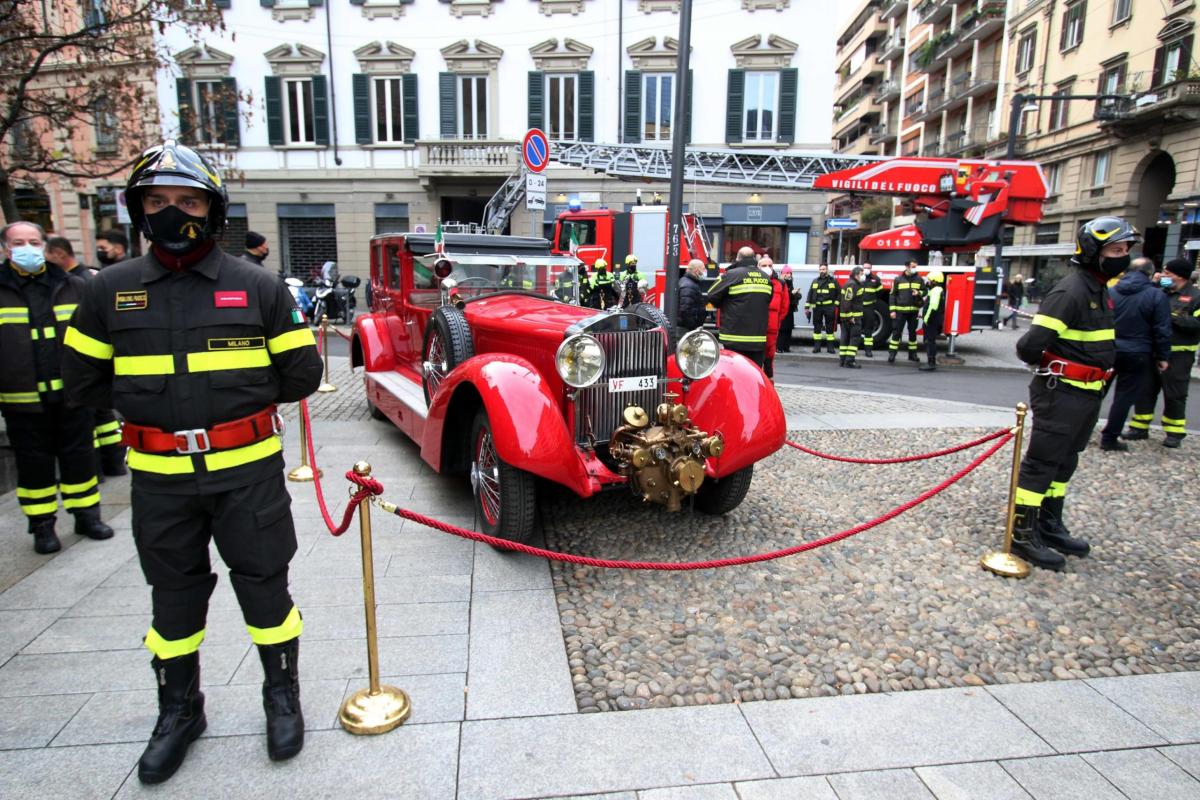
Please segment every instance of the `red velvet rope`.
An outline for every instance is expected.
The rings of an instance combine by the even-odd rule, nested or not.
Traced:
[[[339,329],[331,326],[330,329],[346,341],[350,341],[352,338],[350,334],[345,333]]]
[[[931,489],[875,519],[814,541],[768,553],[698,562],[652,562],[600,559],[548,550],[501,539],[446,523],[406,509],[398,508],[393,512],[398,516],[447,533],[505,549],[556,561],[602,568],[638,570],[679,571],[718,568],[764,562],[820,548],[873,528],[888,521],[935,496],[973,471],[1012,440],[1014,435],[1005,430],[988,438],[1004,437],[961,470]]]
[[[309,465],[313,472],[315,490],[320,511],[325,525],[333,536],[338,537],[347,530],[360,503],[370,496],[383,494],[383,485],[373,478],[359,475],[351,469],[345,475],[346,479],[360,487],[359,491],[354,493],[344,511],[341,523],[335,525],[326,505],[318,467],[316,461],[307,402],[303,399],[300,403],[301,424],[305,431]]]
[[[887,464],[904,463],[930,459],[955,453],[980,445],[1009,433],[1009,429],[1001,429],[978,439],[944,449],[927,453],[909,456],[873,459],[841,456],[828,454],[807,448],[793,441],[785,441],[787,445],[807,454],[830,460],[849,463],[868,464]]]

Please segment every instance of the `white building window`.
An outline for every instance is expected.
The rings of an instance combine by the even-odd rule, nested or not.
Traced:
[[[118,150],[119,128],[119,121],[113,112],[111,102],[106,98],[100,98],[95,101],[92,106],[94,117],[96,148],[98,152],[110,153]]]
[[[1130,18],[1132,9],[1132,0],[1114,0],[1113,5],[1113,11],[1112,24],[1115,25]]]
[[[1062,30],[1060,40],[1060,50],[1065,52],[1076,47],[1081,43],[1083,37],[1087,0],[1079,0],[1067,6],[1063,14]]]
[[[671,141],[672,121],[674,105],[674,74],[644,74],[643,79],[643,141]]]
[[[745,76],[745,96],[743,141],[774,141],[777,133],[778,104],[779,98],[779,74],[775,72],[747,72]]]
[[[193,134],[196,144],[225,144],[225,102],[236,102],[236,98],[226,98],[224,86],[220,80],[202,81],[193,81],[192,99],[195,116],[195,127]]]
[[[578,75],[547,75],[545,88],[546,106],[545,110],[547,133],[552,140],[573,141],[577,138],[578,92]]]
[[[1016,70],[1017,74],[1023,74],[1028,72],[1033,68],[1036,51],[1036,30],[1032,30],[1022,34],[1018,46]]]
[[[486,139],[488,135],[487,94],[487,75],[459,75],[458,79],[459,83],[459,125],[458,136],[464,139]]]
[[[285,79],[284,84],[284,115],[287,144],[315,144],[315,128],[312,80],[307,78],[301,79]]]
[[[1092,187],[1101,187],[1107,185],[1111,156],[1111,150],[1104,150],[1096,153],[1093,159],[1093,164]]]
[[[1046,176],[1050,195],[1056,195],[1061,193],[1061,187],[1064,162],[1056,162],[1046,166]]]
[[[402,88],[403,78],[399,76],[373,78],[373,115],[375,135],[375,141],[379,143],[401,143],[405,142],[403,127],[403,92]]]

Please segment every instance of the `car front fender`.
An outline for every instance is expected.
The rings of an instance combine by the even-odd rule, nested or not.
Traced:
[[[688,408],[692,422],[707,433],[721,433],[725,446],[722,456],[708,459],[708,467],[711,477],[724,477],[753,464],[779,450],[786,440],[786,416],[775,388],[757,366],[745,357],[723,349],[718,365],[709,377],[692,383],[682,401]],[[671,380],[680,379],[680,374],[673,355],[668,362]]]
[[[439,388],[429,410],[422,445],[422,459],[441,472],[443,463],[452,463],[457,456],[453,449],[468,446],[473,414],[481,404],[488,414],[497,453],[508,465],[566,486],[585,498],[598,490],[600,484],[589,475],[580,451],[568,429],[558,402],[540,374],[529,361],[513,355],[488,353],[472,357],[452,370]]]
[[[374,313],[360,316],[355,320],[351,346],[351,367],[365,366],[367,372],[391,371],[395,369],[396,363],[388,332],[385,315]]]

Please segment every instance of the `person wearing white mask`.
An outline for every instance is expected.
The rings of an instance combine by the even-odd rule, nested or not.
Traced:
[[[70,318],[81,296],[84,280],[58,269],[46,269],[44,230],[37,224],[20,220],[0,228],[0,239],[6,256],[0,270],[0,406],[16,460],[18,502],[26,517],[36,553],[49,554],[62,548],[54,526],[60,493],[63,507],[75,517],[75,534],[94,539],[111,539],[114,531],[102,522],[93,440],[93,416],[89,409],[69,407],[65,402],[61,369],[61,344]]]

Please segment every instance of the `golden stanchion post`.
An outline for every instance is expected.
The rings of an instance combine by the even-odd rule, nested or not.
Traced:
[[[338,387],[330,382],[329,377],[329,357],[327,344],[328,318],[324,313],[321,318],[321,348],[324,360],[324,377],[323,381],[316,390],[319,393],[328,393],[337,391]]]
[[[1019,469],[1022,455],[1024,421],[1029,407],[1023,402],[1016,405],[1016,425],[1013,431],[1015,438],[1006,518],[1005,541],[1003,552],[989,551],[982,557],[980,562],[982,567],[996,574],[1006,577],[1024,578],[1028,576],[1031,570],[1030,565],[1018,556],[1012,554],[1011,549],[1015,519],[1015,497],[1017,489]]]
[[[369,501],[362,500],[359,507],[367,645],[369,673],[369,687],[355,693],[343,703],[339,716],[342,726],[351,733],[360,735],[384,733],[397,727],[407,720],[411,712],[410,699],[400,688],[379,684],[379,674],[370,511]],[[366,477],[371,473],[371,464],[360,460],[353,467],[356,474]]]
[[[319,470],[314,470],[309,464],[306,426],[304,424],[303,413],[301,410],[299,424],[299,434],[300,440],[301,462],[299,466],[287,473],[287,480],[294,482],[312,482],[315,477],[322,477],[323,473]]]

